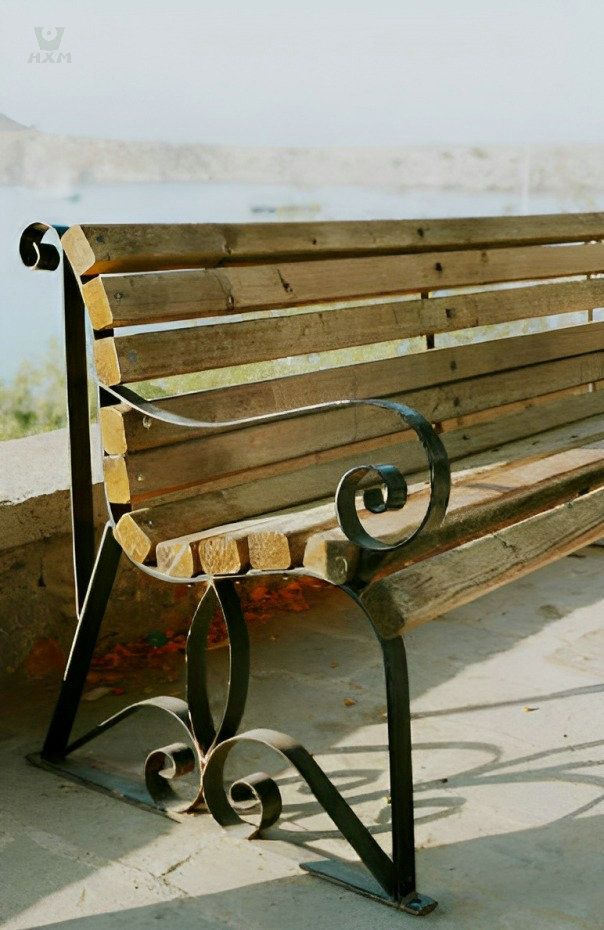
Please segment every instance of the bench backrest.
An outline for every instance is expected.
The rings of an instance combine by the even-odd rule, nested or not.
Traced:
[[[501,442],[602,410],[604,394],[596,390],[604,380],[604,324],[593,311],[604,303],[604,214],[436,220],[220,225],[74,226],[63,235],[64,250],[80,280],[95,335],[95,360],[100,383],[112,385],[158,381],[167,394],[159,405],[183,416],[220,422],[344,398],[392,397],[418,409],[442,431],[452,458]],[[191,497],[207,493],[203,513],[191,510],[191,532],[331,495],[343,471],[361,462],[399,460],[407,471],[424,466],[421,450],[409,443],[391,414],[371,407],[322,411],[277,423],[197,431],[152,421],[118,403],[101,409],[107,491],[111,502],[134,508],[162,505],[164,516],[173,509],[184,527]]]

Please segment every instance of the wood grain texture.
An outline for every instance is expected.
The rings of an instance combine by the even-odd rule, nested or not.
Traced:
[[[406,404],[420,411],[432,422],[446,422],[483,411],[483,419],[500,414],[495,408],[588,384],[604,375],[604,353],[598,351],[579,356],[532,364],[529,379],[526,368],[514,369],[405,392],[402,398]],[[154,421],[129,410],[124,404],[101,408],[100,419],[104,450],[111,454],[133,453],[183,442],[190,443],[203,437],[234,435],[240,430],[194,430]],[[205,407],[200,394],[183,395],[172,404],[167,400],[157,405],[164,409],[169,409],[193,418],[212,410],[213,395],[207,391],[208,401]],[[282,433],[283,423],[262,427],[277,436]]]
[[[577,213],[524,216],[408,220],[238,224],[94,224],[73,226],[62,236],[62,245],[77,275],[191,267],[206,267],[244,261],[263,261],[268,257],[295,258],[377,254],[516,244],[515,245],[595,240],[604,238],[604,213]]]
[[[449,507],[443,526],[433,533],[424,535],[413,553],[392,554],[391,564],[380,567],[380,574],[385,575],[410,562],[524,518],[586,491],[594,484],[604,481],[604,439],[590,442],[583,439],[578,446],[559,452],[534,455],[531,441],[516,445],[514,460],[503,466],[487,468],[479,462],[466,462],[464,468],[455,474]],[[335,584],[350,580],[343,572],[357,566],[360,552],[351,560],[349,541],[337,527],[333,500],[326,503],[259,520],[248,520],[208,532],[159,543],[157,550],[157,566],[168,574],[190,578],[201,570],[211,573],[240,573],[249,565],[254,569],[272,571],[284,570],[302,565]],[[392,543],[411,532],[419,523],[427,506],[429,491],[423,487],[411,491],[403,511],[376,516],[363,511],[362,519],[370,532]],[[604,419],[600,418],[599,436],[604,437]],[[572,433],[567,431],[567,441],[573,443]],[[322,531],[335,528],[329,535]]]
[[[604,272],[604,242],[563,247],[544,246],[367,257],[318,261],[132,274],[102,275],[83,285],[82,290],[94,329],[237,314],[245,311],[288,307],[381,295],[385,296],[436,289],[499,282],[529,280]]]
[[[552,509],[419,563],[370,586],[362,596],[363,603],[383,636],[390,637],[400,635],[408,628],[430,620],[564,556],[600,538],[604,532],[604,488],[600,487]]]
[[[388,554],[380,562],[368,563],[363,572],[365,580],[385,577],[398,571],[412,563],[429,557],[559,504],[604,483],[604,444],[601,440],[540,458],[515,461],[500,468],[482,469],[477,465],[475,476],[469,468],[454,481],[449,507],[442,525],[436,532],[424,534],[412,548]],[[364,521],[370,531],[390,542],[395,542],[409,533],[418,525],[427,505],[428,492],[419,492],[400,515],[390,514],[380,520],[368,513]],[[331,568],[324,555],[328,542],[331,562],[336,561],[339,551],[344,559],[348,551],[348,541],[338,528],[327,532],[308,534],[303,560],[305,567],[331,581],[336,580],[328,574]],[[341,567],[337,566],[337,583],[342,583]],[[604,436],[604,424],[599,436]]]
[[[437,537],[439,546],[460,532],[459,510],[470,504],[492,507],[488,518],[493,526],[504,511],[517,519],[522,506],[526,512],[550,505],[585,487],[585,483],[604,469],[601,439],[604,435],[604,419],[601,415],[546,433],[536,440],[533,436],[510,443],[499,450],[499,461],[492,466],[477,453],[457,462],[453,470],[454,489],[444,527],[430,538],[423,534],[421,552],[434,548]],[[162,571],[172,575],[177,564],[179,577],[192,577],[204,566],[203,549],[209,542],[229,560],[230,568],[221,568],[224,573],[240,572],[248,564],[259,570],[279,570],[302,565],[334,582],[328,563],[333,563],[340,583],[349,579],[343,576],[343,561],[350,567],[358,565],[358,552],[351,558],[350,544],[337,525],[333,498],[323,502],[301,505],[278,514],[245,520],[161,542],[157,546],[157,562]],[[410,488],[410,499],[403,511],[376,516],[365,513],[364,520],[371,532],[391,542],[410,532],[420,521],[427,504],[427,492],[423,483],[417,490]],[[233,544],[237,544],[245,558],[233,558]],[[505,495],[506,499],[498,511],[496,502]]]
[[[604,323],[590,323],[561,330],[514,337],[512,345],[505,339],[441,349],[394,358],[267,381],[241,385],[158,400],[157,405],[180,415],[198,417],[213,423],[274,412],[341,399],[367,398],[398,395],[403,385],[408,398],[413,390],[438,384],[443,385],[483,375],[593,352],[600,352],[604,347]],[[125,418],[124,427],[127,447],[134,450],[151,448],[179,440],[195,438],[195,432],[159,422],[149,421],[138,413],[133,412]],[[215,426],[209,435],[217,435]]]
[[[218,424],[242,418],[280,412],[297,407],[344,399],[391,397],[401,393],[401,384],[405,389],[405,395],[423,405],[431,403],[411,393],[421,389],[442,386],[441,393],[455,397],[451,383],[549,362],[555,360],[601,352],[604,347],[604,323],[591,323],[559,330],[513,337],[513,341],[502,339],[430,351],[300,375],[159,399],[155,402],[158,407],[181,416],[200,419],[217,425],[208,430],[197,431],[152,420],[118,405],[100,416],[106,451],[116,453],[127,449],[133,452],[229,431],[232,427],[221,428]],[[579,380],[566,384],[600,380],[600,375],[588,371],[592,365],[598,366],[598,359],[585,361],[585,376],[581,375],[579,362]],[[116,418],[123,418],[123,429],[116,424]],[[105,423],[110,418],[112,422],[106,430]],[[439,420],[437,414],[426,414]],[[532,392],[527,384],[527,396]]]
[[[401,300],[291,315],[284,317],[211,324],[133,334],[110,340],[97,340],[97,346],[106,343],[112,346],[109,365],[104,356],[96,357],[99,376],[104,383],[133,382],[165,376],[238,365],[385,342],[529,318],[589,310],[604,301],[604,278],[551,284],[409,301]]]
[[[122,456],[128,480],[131,501],[147,500],[176,490],[194,488],[221,477],[223,486],[241,483],[240,473],[255,469],[296,470],[296,460],[314,455],[317,463],[326,452],[332,460],[348,458],[353,452],[352,443],[361,451],[359,444],[370,443],[367,450],[380,448],[379,436],[387,436],[386,445],[392,445],[391,435],[399,431],[402,421],[389,410],[366,406],[313,412],[275,423],[266,423],[139,452]],[[604,353],[591,353],[587,356],[563,361],[558,372],[554,362],[539,366],[462,382],[447,390],[440,388],[394,395],[389,399],[410,404],[433,422],[465,414],[482,407],[495,407],[562,387],[592,381],[604,371]],[[113,484],[107,483],[110,500],[114,500]],[[122,496],[122,469],[118,493]]]
[[[188,534],[193,536],[229,521],[238,521],[267,514],[287,508],[295,498],[296,504],[309,503],[333,495],[340,477],[347,469],[369,461],[392,461],[394,457],[381,450],[373,454],[361,452],[346,460],[306,463],[298,470],[268,477],[257,476],[246,483],[228,488],[208,489],[200,495],[162,499],[150,507],[144,507],[122,516],[114,534],[124,549],[135,561],[152,562],[155,558],[157,545],[163,541]],[[513,449],[506,451],[506,447],[530,435],[535,451],[554,449],[559,441],[558,430],[565,429],[565,424],[572,424],[571,432],[580,435],[583,428],[590,434],[592,426],[585,420],[604,412],[604,391],[577,397],[565,398],[545,406],[500,416],[497,420],[479,424],[469,431],[464,428],[454,429],[442,436],[449,458],[454,464],[473,455],[480,456],[479,465],[502,464],[507,455],[519,454]],[[422,454],[413,442],[405,451],[405,475],[411,476],[425,465]],[[394,439],[398,445],[398,434]]]

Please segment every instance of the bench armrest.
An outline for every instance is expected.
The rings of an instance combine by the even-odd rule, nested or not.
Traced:
[[[356,497],[361,481],[374,473],[386,492],[376,486],[367,488],[363,494],[364,507],[373,514],[403,508],[407,499],[407,482],[397,466],[385,464],[356,466],[345,473],[338,484],[335,495],[336,514],[341,528],[349,540],[365,550],[390,551],[410,544],[425,530],[433,531],[441,524],[446,512],[450,490],[450,469],[447,454],[442,442],[430,423],[422,414],[405,405],[388,400],[376,399],[341,400],[230,421],[210,422],[183,417],[166,410],[141,397],[129,388],[122,386],[118,388],[103,387],[104,391],[144,415],[163,422],[190,429],[235,428],[282,420],[317,411],[356,406],[372,406],[391,410],[400,416],[406,427],[413,429],[425,450],[430,472],[430,499],[422,522],[411,534],[393,543],[388,543],[369,534],[359,519],[356,503]]]

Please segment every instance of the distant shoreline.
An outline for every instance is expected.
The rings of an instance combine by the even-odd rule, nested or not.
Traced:
[[[46,189],[69,185],[145,182],[237,182],[311,187],[336,184],[369,187],[396,192],[418,189],[476,192],[508,192],[520,189],[589,201],[590,192],[604,190],[604,145],[526,146],[425,146],[334,148],[273,148],[129,141],[53,135],[22,126],[0,115],[0,184]]]

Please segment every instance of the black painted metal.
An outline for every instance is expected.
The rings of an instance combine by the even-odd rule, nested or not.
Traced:
[[[392,827],[392,852],[397,882],[395,893],[398,900],[416,890],[414,827],[412,759],[408,673],[405,649],[402,638],[380,641],[383,655],[386,682],[388,741]]]
[[[46,760],[61,759],[65,754],[99,633],[113,585],[121,554],[121,548],[114,538],[111,526],[107,524],[104,530],[96,561],[93,567],[91,580],[84,601],[57,701],[42,751],[42,755]]]
[[[89,389],[86,346],[86,322],[85,307],[77,280],[68,261],[63,261],[64,300],[64,317],[67,387],[68,424],[69,429],[71,481],[71,503],[76,600],[78,611],[82,609],[91,576],[95,558],[94,513],[90,433]]]
[[[139,786],[128,786],[123,779],[101,769],[93,771],[70,757],[72,753],[135,714],[148,711],[164,713],[178,726],[183,739],[150,752],[143,767],[147,791],[158,809],[169,813],[194,811],[206,805],[216,820],[231,832],[252,837],[278,820],[283,802],[276,781],[261,771],[235,781],[226,792],[223,767],[232,748],[242,741],[261,743],[282,755],[298,771],[335,825],[359,856],[370,875],[335,861],[305,863],[305,870],[411,914],[423,915],[434,909],[436,902],[416,892],[409,692],[406,655],[402,638],[382,640],[372,623],[383,654],[386,684],[392,823],[392,856],[386,854],[307,750],[299,742],[282,733],[261,728],[238,734],[246,703],[250,667],[249,638],[236,587],[237,576],[210,578],[198,575],[192,582],[210,582],[193,617],[186,648],[187,678],[186,701],[164,695],[131,704],[70,742],[70,737],[122,550],[114,538],[112,506],[95,561],[86,346],[85,311],[77,279],[65,257],[63,261],[65,328],[72,483],[72,514],[78,624],[62,685],[41,755],[31,760],[80,781],[89,782],[140,804],[143,797]],[[364,490],[364,506],[376,513],[404,507],[408,489],[400,470],[391,465],[370,465],[353,468],[342,477],[335,496],[336,512],[344,533],[364,551],[358,577],[343,589],[373,623],[357,595],[386,554],[412,545],[422,532],[438,527],[444,516],[450,492],[450,474],[446,450],[424,416],[402,404],[386,400],[358,400],[334,402],[225,423],[208,423],[177,416],[138,396],[127,387],[100,389],[100,404],[122,401],[147,416],[188,428],[238,426],[290,418],[313,410],[366,405],[392,410],[415,431],[426,452],[430,472],[431,496],[423,521],[412,534],[390,545],[370,535],[359,521],[356,501],[361,483],[373,474],[378,482]],[[211,622],[217,608],[222,612],[228,632],[230,657],[227,695],[221,719],[217,725],[211,713],[206,670],[207,641]],[[61,264],[58,248],[42,241],[50,226],[36,222],[24,231],[19,248],[25,265],[53,271]],[[185,800],[172,788],[179,778],[197,771],[198,785],[193,798]],[[173,583],[183,583],[148,566],[136,564],[145,574]],[[243,818],[253,800],[261,812],[255,826]]]
[[[239,727],[244,713],[248,690],[250,659],[248,631],[234,583],[229,579],[218,579],[207,590],[194,616],[187,644],[187,697],[193,734],[203,754],[208,754],[216,744],[235,735]],[[227,699],[221,721],[217,728],[210,709],[205,656],[206,644],[211,622],[217,608],[221,610],[226,625],[229,642],[229,675]]]

